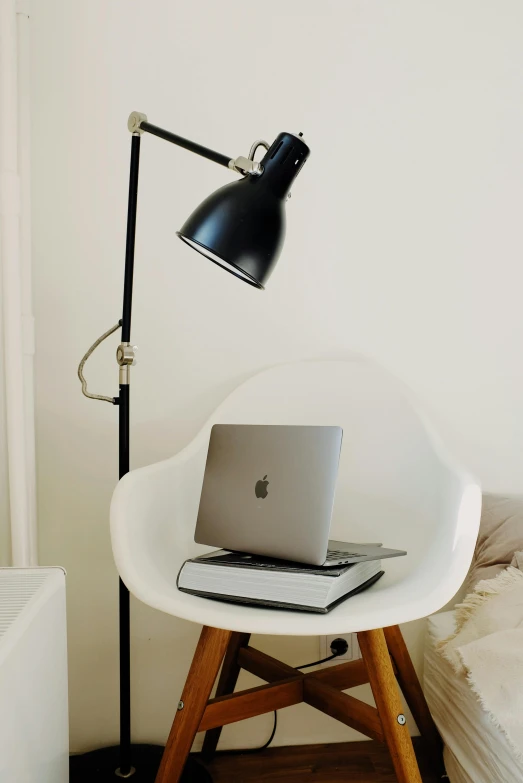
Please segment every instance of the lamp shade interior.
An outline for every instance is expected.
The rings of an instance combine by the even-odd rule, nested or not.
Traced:
[[[187,244],[215,263],[251,285],[263,289],[264,286],[258,281],[253,278],[238,267],[217,255],[201,244],[187,237],[183,236],[181,232],[178,232],[178,236]]]

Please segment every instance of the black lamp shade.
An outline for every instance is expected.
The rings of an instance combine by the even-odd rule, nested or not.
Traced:
[[[247,175],[240,180],[229,184],[212,193],[191,215],[178,233],[181,239],[211,260],[257,288],[263,289],[281,252],[285,234],[285,204],[290,187],[310,152],[301,137],[282,132],[276,139],[262,160],[263,173],[259,176]]]

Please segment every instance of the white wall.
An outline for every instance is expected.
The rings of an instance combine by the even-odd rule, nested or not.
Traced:
[[[515,0],[441,0],[437,4],[410,0],[289,0],[198,2],[183,0],[38,0],[33,12],[34,253],[37,330],[38,452],[41,560],[68,568],[72,749],[77,750],[117,739],[117,589],[108,531],[108,506],[117,475],[117,411],[104,403],[87,402],[81,395],[75,367],[88,344],[120,317],[129,149],[126,121],[130,110],[146,111],[151,121],[234,156],[246,153],[255,137],[273,139],[280,130],[303,131],[313,153],[293,189],[285,253],[265,294],[243,285],[177,241],[174,233],[201,198],[232,177],[227,171],[151,137],[144,138],[141,172],[133,339],[142,349],[132,383],[133,466],[170,456],[186,443],[222,397],[246,376],[272,363],[304,357],[341,357],[355,350],[372,356],[404,379],[422,398],[457,453],[490,489],[521,490],[523,424],[521,352],[523,154],[522,47],[523,6]],[[158,613],[133,603],[133,703],[135,739],[160,741],[166,736],[199,629]],[[341,740],[356,734],[304,706],[282,712],[277,743]],[[258,639],[261,646],[295,665],[315,658],[317,639]],[[88,375],[94,391],[116,394],[115,341],[92,360]],[[227,729],[225,739],[235,745],[264,742],[271,723],[267,716]],[[417,662],[421,658],[421,625],[405,629]]]

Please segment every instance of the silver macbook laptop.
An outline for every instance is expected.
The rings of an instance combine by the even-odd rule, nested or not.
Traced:
[[[222,425],[212,427],[195,534],[195,542],[216,547],[317,565],[333,565],[351,562],[352,557],[362,558],[362,547],[329,540],[329,535],[343,434],[341,427],[328,426]],[[376,545],[369,545],[369,559],[376,556]]]

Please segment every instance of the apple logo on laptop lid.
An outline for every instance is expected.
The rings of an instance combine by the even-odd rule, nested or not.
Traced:
[[[267,487],[269,483],[267,479],[267,473],[263,478],[257,481],[255,487],[255,494],[257,498],[263,499],[267,497],[268,493]]]

